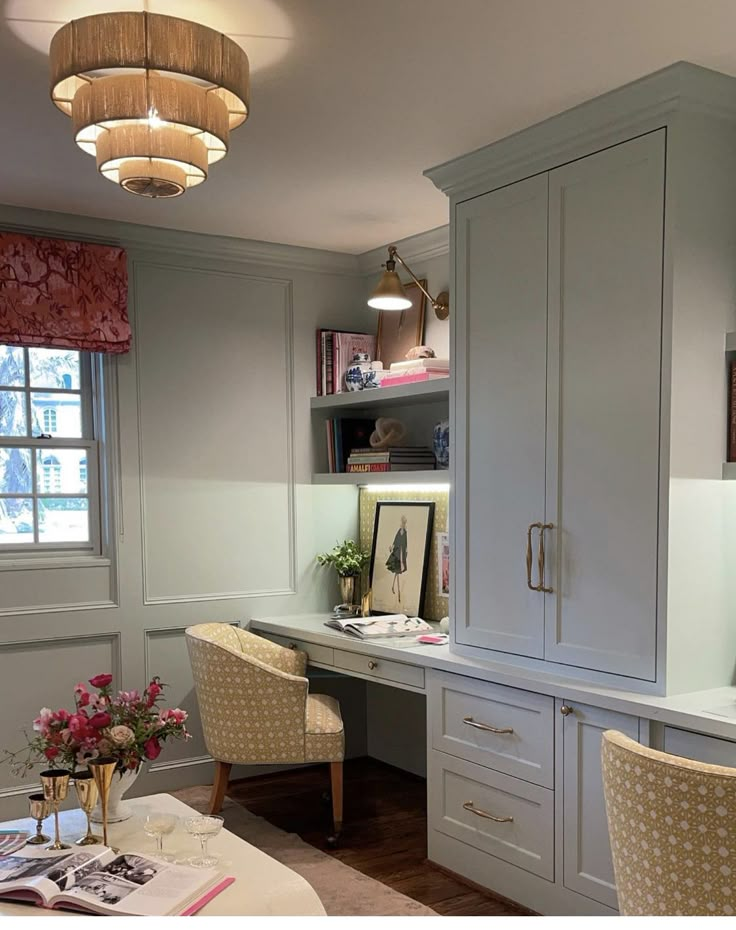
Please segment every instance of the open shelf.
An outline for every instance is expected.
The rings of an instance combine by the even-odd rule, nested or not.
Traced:
[[[449,471],[442,469],[434,470],[398,471],[391,472],[359,473],[315,473],[312,477],[312,484],[337,485],[406,485],[449,484]]]
[[[723,463],[722,470],[722,476],[723,480],[736,480],[736,462],[729,462]]]
[[[371,408],[385,408],[417,403],[435,403],[449,398],[449,377],[422,382],[383,388],[378,388],[313,397],[310,402],[312,410],[330,411],[331,410]]]

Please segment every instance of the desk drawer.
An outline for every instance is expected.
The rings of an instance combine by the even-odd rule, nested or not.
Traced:
[[[429,693],[431,739],[433,748],[549,788],[554,785],[554,701],[552,697],[450,674],[436,673],[432,676]]]
[[[258,633],[273,642],[290,649],[297,649],[306,653],[310,663],[318,663],[322,665],[333,666],[334,662],[334,650],[330,647],[281,636],[269,633]]]
[[[428,807],[430,828],[461,841],[489,855],[503,860],[550,881],[554,881],[554,792],[550,790],[432,750],[430,754],[428,778]],[[494,868],[489,859],[489,873]]]
[[[681,757],[706,763],[732,767],[736,767],[736,743],[720,738],[668,726],[664,726],[664,751]]]
[[[403,663],[370,656],[363,654],[334,649],[334,663],[336,668],[359,673],[364,676],[420,689],[424,688],[425,683],[424,668]]]

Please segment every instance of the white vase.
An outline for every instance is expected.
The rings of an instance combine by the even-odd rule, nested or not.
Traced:
[[[133,814],[129,804],[122,800],[123,796],[133,785],[142,769],[142,765],[136,770],[125,770],[122,774],[116,771],[111,782],[108,804],[108,814],[107,818],[108,824],[121,822],[130,818]],[[99,799],[89,819],[96,823],[102,823],[102,812]]]

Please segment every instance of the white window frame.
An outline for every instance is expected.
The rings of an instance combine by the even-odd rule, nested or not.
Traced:
[[[0,447],[29,448],[31,452],[32,491],[27,494],[8,494],[0,492],[0,498],[24,498],[32,500],[34,523],[34,542],[0,544],[0,561],[10,558],[16,561],[19,557],[36,558],[47,558],[56,554],[64,556],[101,556],[103,508],[101,485],[101,425],[104,421],[103,394],[101,387],[102,363],[100,357],[93,353],[80,351],[80,384],[78,389],[34,387],[30,383],[29,351],[23,348],[25,380],[23,385],[0,385],[0,389],[24,392],[27,436],[0,436]],[[88,498],[89,538],[88,542],[38,542],[38,498],[56,498],[84,497]],[[82,438],[43,438],[33,435],[33,422],[31,400],[31,393],[58,394],[76,393],[80,394]],[[37,450],[51,452],[57,449],[85,449],[87,464],[87,492],[76,494],[47,493],[40,491]]]

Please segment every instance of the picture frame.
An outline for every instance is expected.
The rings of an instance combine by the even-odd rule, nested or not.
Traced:
[[[392,362],[404,361],[408,350],[423,343],[426,302],[426,296],[415,283],[404,284],[407,297],[413,303],[409,309],[401,311],[380,311],[378,322],[376,349],[377,360],[382,362],[385,370],[389,369]],[[426,288],[427,280],[421,280],[422,286]]]
[[[372,614],[388,614],[403,613],[410,617],[422,615],[425,599],[425,589],[428,573],[435,505],[435,501],[377,501],[374,524],[369,575],[372,597]]]
[[[449,549],[449,534],[446,532],[439,532],[436,534],[437,550],[437,592],[439,597],[449,597],[450,554]]]

